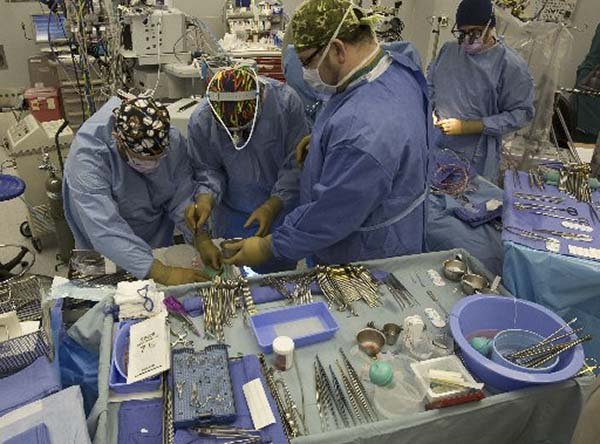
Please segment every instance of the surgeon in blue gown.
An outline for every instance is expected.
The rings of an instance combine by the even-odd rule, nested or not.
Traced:
[[[188,151],[196,177],[200,185],[195,205],[187,209],[188,226],[207,233],[206,222],[212,216],[212,238],[225,238],[265,236],[281,224],[285,216],[297,205],[299,196],[299,170],[294,159],[295,147],[309,131],[301,101],[292,88],[275,80],[257,76],[251,69],[241,67],[224,69],[216,73],[208,88],[208,96],[193,113],[188,126]],[[207,234],[198,247],[201,253],[216,269],[220,264],[220,254]],[[254,270],[263,273],[294,268],[297,261],[275,260]]]
[[[288,45],[283,55],[284,71],[287,84],[295,90],[303,101],[307,121],[311,129],[314,125],[316,118],[329,99],[331,94],[323,93],[316,91],[312,88],[304,81],[303,74],[302,65],[300,61],[293,45]],[[421,66],[421,59],[417,49],[410,42],[402,41],[399,41],[382,44],[383,49],[392,52],[396,52],[404,55],[412,60],[416,66]],[[299,165],[302,166],[307,155],[310,141],[308,137],[299,143],[296,149],[296,160]]]
[[[309,152],[302,172],[300,204],[270,236],[265,238],[253,237],[229,246],[233,250],[238,250],[234,257],[223,262],[246,265],[261,263],[272,257],[294,259],[313,257],[318,263],[331,264],[382,258],[422,252],[424,247],[425,202],[427,190],[428,127],[429,113],[426,81],[419,68],[409,59],[399,54],[384,52],[375,39],[371,25],[372,18],[364,15],[347,0],[309,0],[300,6],[293,18],[294,44],[304,68],[304,79],[316,90],[333,95],[315,122]]]
[[[494,183],[498,181],[502,144],[502,136],[524,127],[532,120],[534,113],[534,84],[525,62],[515,51],[496,38],[495,19],[491,0],[463,0],[457,9],[455,34],[459,41],[445,43],[436,60],[430,65],[428,77],[436,127],[440,128],[434,144],[441,149],[450,149],[471,163],[476,172]]]
[[[185,225],[184,210],[193,200],[196,189],[186,151],[185,140],[177,130],[171,126],[167,108],[150,98],[135,98],[125,101],[114,97],[82,125],[73,141],[65,168],[63,190],[65,215],[74,236],[76,248],[95,250],[139,279],[152,278],[160,284],[174,285],[206,280],[206,276],[194,270],[164,265],[153,257],[152,249],[170,246],[173,242],[173,233],[176,226],[181,230],[188,241],[192,242],[192,234]]]

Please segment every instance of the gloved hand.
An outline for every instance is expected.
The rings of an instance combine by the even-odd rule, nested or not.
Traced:
[[[170,286],[186,284],[196,282],[203,282],[208,281],[211,279],[204,274],[196,270],[178,267],[167,266],[155,258],[148,274],[148,278],[152,279],[156,282],[166,286]]]
[[[452,136],[481,134],[483,132],[484,128],[483,122],[479,120],[462,120],[451,118],[451,119],[438,120],[435,126],[441,129],[444,134]]]
[[[252,213],[244,224],[244,228],[247,228],[257,221],[259,227],[254,236],[258,236],[263,237],[269,234],[270,227],[284,205],[280,197],[272,196]]]
[[[210,237],[207,232],[203,232],[195,238],[195,247],[199,252],[203,263],[209,266],[215,270],[219,270],[222,265],[221,261],[222,257],[221,251],[214,245]]]
[[[296,147],[295,152],[295,158],[297,163],[300,168],[302,168],[306,157],[308,153],[311,137],[312,136],[308,135],[303,137]]]
[[[252,266],[260,265],[266,262],[272,257],[271,236],[263,237],[258,237],[254,236],[235,243],[228,244],[224,248],[237,252],[234,256],[228,259],[223,259],[224,264],[241,266],[243,265]]]
[[[195,233],[204,226],[210,215],[214,204],[214,199],[212,195],[208,194],[199,194],[194,205],[193,203],[185,208],[185,218],[187,226]]]

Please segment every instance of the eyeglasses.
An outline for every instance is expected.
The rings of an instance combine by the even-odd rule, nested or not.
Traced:
[[[318,47],[311,55],[304,60],[305,61],[300,60],[302,65],[304,68],[308,67],[316,56],[318,54],[324,49],[326,45],[321,45],[323,46]]]
[[[469,43],[473,43],[477,39],[482,37],[484,30],[482,29],[474,29],[467,31],[461,30],[457,28],[456,23],[451,31],[454,37],[458,40],[459,44],[463,43],[468,36],[469,40]]]

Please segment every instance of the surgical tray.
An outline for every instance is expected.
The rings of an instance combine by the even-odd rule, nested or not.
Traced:
[[[173,388],[173,414],[175,428],[180,429],[198,425],[219,424],[231,423],[236,420],[236,411],[228,362],[228,355],[227,346],[219,344],[208,346],[202,351],[195,351],[190,348],[175,349],[172,354]]]
[[[319,302],[283,308],[255,315],[249,318],[251,325],[261,350],[265,353],[272,353],[272,341],[278,336],[289,336],[294,340],[295,346],[299,347],[327,340],[333,337],[339,326],[324,302]]]

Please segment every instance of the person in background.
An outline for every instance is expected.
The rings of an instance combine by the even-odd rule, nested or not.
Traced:
[[[241,265],[253,265],[263,263],[273,257],[297,260],[307,257],[318,263],[334,264],[419,253],[424,249],[425,202],[427,191],[428,127],[430,119],[426,81],[419,67],[404,55],[383,51],[372,31],[373,17],[366,16],[348,0],[307,0],[299,7],[292,21],[294,31],[293,42],[303,67],[304,79],[314,90],[332,95],[314,124],[309,151],[302,171],[300,204],[270,236],[250,238],[229,246],[238,253],[223,262]]]
[[[596,140],[600,131],[600,98],[596,96],[590,96],[574,94],[571,97],[576,113],[577,118],[576,127],[579,132],[575,136],[583,142],[594,143]],[[576,87],[585,90],[592,90],[597,92],[600,88],[600,23],[596,29],[591,45],[590,49],[584,60],[577,68]]]
[[[198,247],[203,259],[217,269],[221,264],[221,256],[211,239],[206,224],[212,214],[213,237],[228,239],[238,237],[267,236],[298,203],[299,171],[294,159],[295,147],[309,132],[302,103],[293,89],[276,80],[260,77],[249,67],[236,67],[219,70],[208,84],[207,96],[194,112],[188,126],[188,152],[196,178],[200,186],[195,205],[188,207],[186,217],[189,227],[202,233]],[[294,268],[296,261],[281,260],[273,261],[255,270],[260,273],[279,271]]]
[[[434,109],[434,124],[439,130],[434,145],[440,149],[450,149],[468,161],[477,173],[495,183],[498,179],[502,145],[502,136],[526,126],[534,116],[534,84],[525,62],[517,53],[496,37],[496,21],[491,0],[463,0],[458,6],[454,34],[458,41],[446,43],[429,69],[428,77],[432,105]]]
[[[207,276],[195,270],[168,266],[153,257],[153,249],[172,245],[175,226],[181,230],[187,241],[192,242],[192,234],[185,225],[184,216],[185,207],[192,203],[196,190],[184,139],[176,129],[171,127],[167,108],[150,98],[139,97],[123,101],[114,96],[96,113],[85,122],[75,136],[65,167],[63,189],[65,216],[74,236],[76,248],[95,250],[139,279],[150,278],[163,285],[175,285],[207,280]]]

